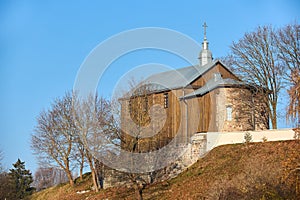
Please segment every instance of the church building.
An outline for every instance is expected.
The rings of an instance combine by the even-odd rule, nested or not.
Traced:
[[[121,105],[121,127],[123,135],[126,141],[132,139],[138,143],[134,151],[144,152],[158,149],[166,145],[177,135],[179,135],[187,140],[196,133],[224,132],[256,130],[269,129],[269,120],[264,99],[265,94],[262,93],[255,87],[245,83],[230,70],[222,61],[213,59],[212,53],[209,49],[209,45],[206,35],[206,24],[204,24],[204,38],[202,44],[202,49],[199,55],[199,64],[152,75],[144,81],[139,86],[130,96],[120,99]]]

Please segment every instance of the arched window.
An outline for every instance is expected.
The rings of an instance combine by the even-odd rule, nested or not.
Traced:
[[[168,108],[168,93],[164,93],[164,108]]]
[[[143,99],[143,110],[144,112],[148,112],[148,99],[146,95]]]
[[[226,120],[228,121],[232,121],[232,106],[226,106]]]
[[[129,99],[128,104],[128,110],[130,114],[132,110],[132,99]]]

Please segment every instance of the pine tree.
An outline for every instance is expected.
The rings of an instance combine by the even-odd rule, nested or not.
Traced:
[[[15,192],[15,198],[18,199],[22,199],[27,196],[31,194],[33,194],[32,193],[34,189],[30,186],[33,181],[32,175],[30,171],[25,169],[25,162],[22,162],[19,158],[15,164],[13,164],[14,169],[10,169],[9,176],[11,177],[13,184],[13,185]]]

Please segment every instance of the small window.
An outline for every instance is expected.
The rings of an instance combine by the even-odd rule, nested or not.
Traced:
[[[144,96],[143,103],[143,111],[148,112],[148,100],[147,95],[145,98]]]
[[[232,106],[227,106],[226,109],[226,117],[227,121],[232,121]]]
[[[164,93],[164,108],[168,108],[168,93]]]
[[[214,81],[218,81],[218,80],[222,79],[222,77],[221,73],[214,73]]]
[[[130,99],[128,103],[128,111],[131,112],[132,108],[132,100]]]

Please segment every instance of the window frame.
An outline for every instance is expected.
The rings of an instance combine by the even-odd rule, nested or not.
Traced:
[[[227,105],[226,108],[226,121],[232,121],[233,117],[233,110],[232,105]]]
[[[164,93],[163,96],[164,94],[164,108],[168,108],[169,106],[169,97],[168,93]]]

